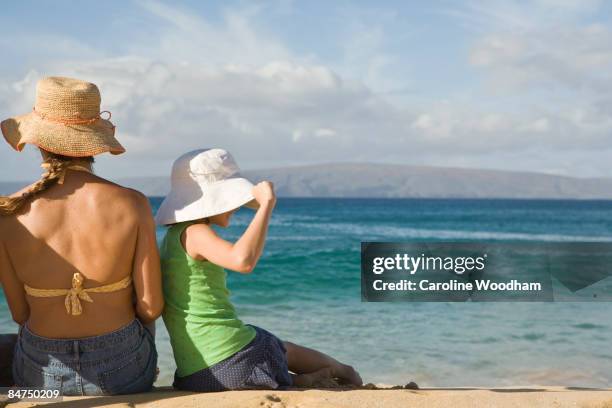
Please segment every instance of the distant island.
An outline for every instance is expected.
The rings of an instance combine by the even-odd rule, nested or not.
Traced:
[[[254,182],[269,180],[273,182],[279,197],[357,197],[380,198],[502,198],[525,199],[612,199],[612,178],[577,178],[539,173],[445,167],[360,163],[333,163],[325,164],[243,171],[243,175]],[[141,191],[149,196],[163,196],[170,190],[169,176],[157,177],[126,177],[113,180],[118,183]],[[0,182],[0,194],[7,194],[25,186],[26,182]]]

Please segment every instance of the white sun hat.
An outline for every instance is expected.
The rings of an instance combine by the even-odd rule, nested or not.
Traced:
[[[252,193],[254,185],[248,180],[240,175],[240,170],[231,154],[224,149],[216,148],[193,150],[182,155],[173,163],[171,178],[171,190],[162,203],[156,214],[155,220],[158,225],[166,225],[199,219],[223,213],[240,207],[244,205],[255,209],[259,206]]]

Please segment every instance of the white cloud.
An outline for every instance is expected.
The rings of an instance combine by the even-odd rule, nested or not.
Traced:
[[[544,133],[550,130],[550,121],[546,118],[539,118],[534,121],[529,123],[526,125],[519,128],[520,130],[528,132]]]
[[[337,133],[336,131],[332,129],[320,128],[315,131],[315,136],[322,138],[331,137],[335,136]]]
[[[147,55],[156,59],[160,58],[168,61],[179,62],[183,61],[198,65],[206,65],[211,66],[237,63],[242,65],[247,64],[252,67],[264,65],[274,60],[292,60],[297,58],[281,41],[265,31],[263,27],[254,27],[253,22],[257,15],[259,9],[256,5],[246,6],[239,9],[226,9],[221,23],[214,24],[187,9],[157,1],[140,1],[139,4],[147,11],[168,24],[162,25],[159,41],[153,41],[147,46],[135,43],[132,52],[138,55]]]
[[[477,43],[471,54],[471,62],[478,67],[485,68],[493,81],[491,86],[499,86],[516,90],[517,86],[523,90],[535,87],[546,90],[554,89],[585,90],[597,91],[602,89],[609,90],[612,84],[612,30],[599,24],[592,24],[581,27],[557,27],[544,30],[537,29],[523,33],[505,32],[489,34]]]
[[[134,43],[129,55],[91,57],[89,46],[79,48],[90,57],[84,60],[77,56],[48,59],[13,83],[0,85],[0,107],[3,113],[17,114],[29,111],[34,100],[34,85],[43,72],[79,77],[97,83],[102,91],[103,109],[112,110],[118,136],[128,151],[122,158],[100,157],[98,169],[114,177],[122,175],[167,174],[171,162],[182,152],[200,147],[223,146],[234,153],[242,167],[249,168],[335,161],[373,161],[538,170],[563,169],[573,175],[612,175],[612,170],[593,161],[586,167],[581,161],[590,151],[605,158],[612,128],[612,98],[607,96],[612,48],[609,29],[596,25],[582,25],[566,22],[578,3],[568,1],[554,21],[565,21],[563,29],[550,24],[538,25],[535,16],[523,20],[521,7],[486,9],[482,3],[468,9],[473,19],[497,18],[502,24],[480,27],[481,39],[474,44],[469,60],[488,77],[492,88],[504,88],[508,103],[487,104],[497,98],[490,88],[468,91],[461,99],[453,97],[421,105],[399,104],[380,96],[380,92],[393,88],[398,83],[384,74],[393,58],[384,47],[386,35],[383,27],[362,34],[363,48],[356,42],[348,45],[343,60],[356,68],[294,53],[283,41],[257,24],[258,7],[226,11],[219,23],[213,23],[186,10],[158,2],[144,2],[141,7],[164,22],[157,37],[145,44]],[[541,98],[533,92],[545,92],[552,83],[565,98]],[[0,149],[0,160],[10,157],[12,167],[14,153]],[[551,8],[543,0],[541,9]],[[547,159],[535,159],[545,153]]]

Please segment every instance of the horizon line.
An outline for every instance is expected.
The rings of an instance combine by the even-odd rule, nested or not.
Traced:
[[[438,165],[377,162],[335,161],[337,162],[327,162],[269,167],[247,168],[241,169],[241,172],[261,171],[265,171],[287,169],[295,169],[324,166],[341,165],[397,166],[411,168],[445,169],[452,170],[475,171],[521,174],[536,175],[574,179],[577,180],[607,180],[612,181],[612,177],[594,176],[586,177],[544,172],[540,171],[518,170],[481,167],[442,166]],[[170,177],[169,173],[164,175],[140,175],[132,176],[108,177],[109,180],[133,179],[144,178],[155,178]],[[28,180],[4,180],[0,179],[0,183],[28,183]]]

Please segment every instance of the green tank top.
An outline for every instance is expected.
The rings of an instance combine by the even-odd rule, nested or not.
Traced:
[[[229,299],[229,292],[226,286],[226,271],[221,267],[208,261],[198,261],[187,254],[181,243],[181,235],[185,228],[194,222],[184,222],[173,225],[169,228],[162,242],[160,250],[165,307],[163,313],[163,320],[168,330],[179,377],[186,376],[213,365],[230,357],[247,345],[254,338],[256,333],[253,327],[244,325],[237,317],[234,307]]]

